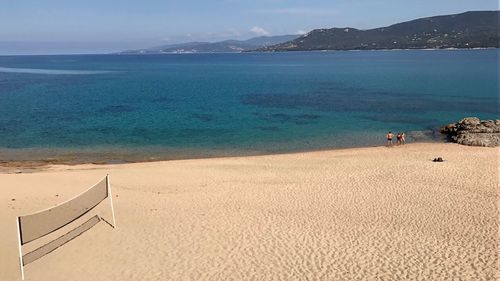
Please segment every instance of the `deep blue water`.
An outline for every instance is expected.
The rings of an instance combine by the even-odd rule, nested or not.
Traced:
[[[143,157],[176,158],[217,155],[266,153],[382,144],[387,130],[408,132],[435,129],[444,124],[469,116],[476,116],[486,119],[498,118],[498,50],[454,51],[383,51],[212,54],[148,55],[0,56],[0,161],[20,152],[27,158],[43,151],[44,157],[56,157],[60,152],[92,155],[90,159],[115,153],[110,158],[138,158]]]

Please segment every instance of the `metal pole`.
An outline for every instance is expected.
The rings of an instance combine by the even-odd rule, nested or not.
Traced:
[[[23,264],[22,247],[21,243],[20,226],[20,219],[18,216],[16,220],[17,226],[18,241],[19,257],[20,267],[22,280],[24,280],[24,268]]]
[[[107,186],[108,190],[108,194],[109,196],[111,209],[113,222],[113,228],[116,228],[115,216],[113,203],[112,196],[111,187],[109,178],[109,174],[107,175],[106,176]]]

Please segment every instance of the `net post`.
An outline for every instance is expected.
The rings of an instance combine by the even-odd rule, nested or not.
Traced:
[[[19,255],[19,259],[21,275],[22,280],[24,280],[24,269],[23,262],[22,247],[21,243],[20,224],[20,217],[17,217],[16,221],[17,227],[18,245]]]
[[[106,177],[106,184],[110,201],[111,211],[112,212],[113,228],[116,228],[115,216],[113,203],[112,196],[111,187],[109,178],[109,174],[107,174]]]

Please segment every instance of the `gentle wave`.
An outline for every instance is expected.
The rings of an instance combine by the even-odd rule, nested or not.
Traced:
[[[102,71],[80,70],[70,70],[48,69],[43,69],[21,68],[16,68],[0,67],[0,72],[9,73],[17,73],[34,74],[38,74],[61,75],[80,75],[99,74],[110,73],[114,71]]]

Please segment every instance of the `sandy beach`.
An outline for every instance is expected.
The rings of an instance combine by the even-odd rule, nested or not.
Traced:
[[[0,179],[0,280],[20,280],[15,218],[63,202],[88,188],[109,173],[111,181],[117,226],[116,230],[102,222],[67,244],[25,267],[26,280],[317,280],[494,280],[499,277],[499,152],[498,148],[469,147],[448,143],[420,143],[391,148],[373,147],[276,155],[187,160],[111,165],[52,166],[28,173],[1,173]],[[110,219],[109,205],[104,201],[94,213]],[[435,163],[430,160],[439,156],[446,160],[442,163]]]

